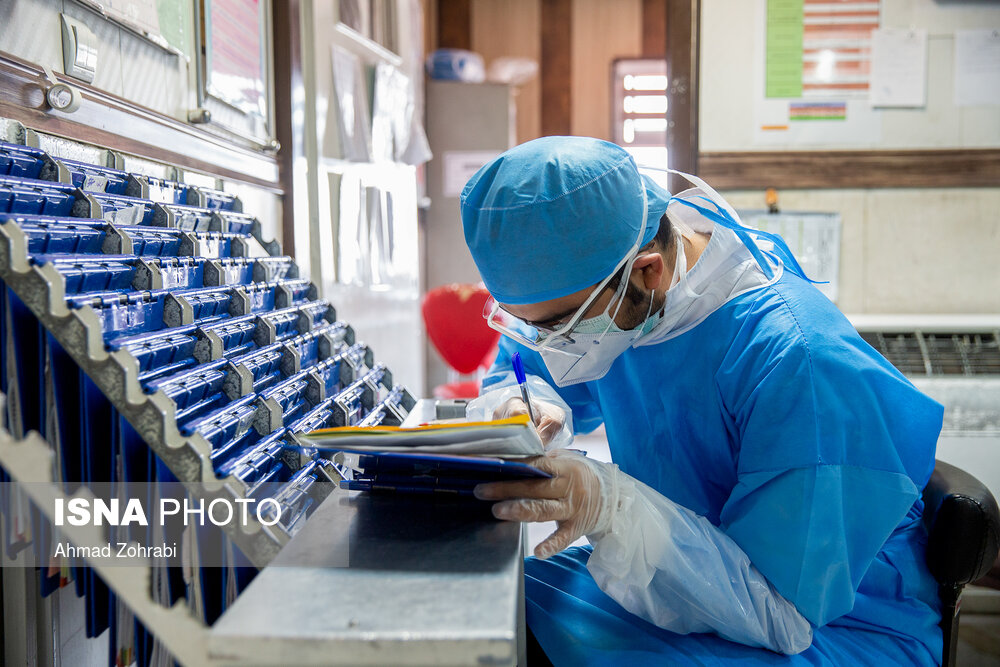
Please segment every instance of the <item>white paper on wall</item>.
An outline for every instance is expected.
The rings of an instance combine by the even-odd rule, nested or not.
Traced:
[[[809,279],[821,282],[815,286],[835,303],[838,297],[841,230],[841,218],[839,213],[800,212],[776,213],[750,210],[738,212],[744,224],[753,228],[780,235],[784,240]]]
[[[1000,105],[1000,29],[981,29],[979,30],[960,30],[955,33],[955,97],[954,102],[956,106],[987,105]]]
[[[927,29],[908,29],[884,28],[873,31],[869,94],[872,107],[922,107],[926,105],[927,78]]]

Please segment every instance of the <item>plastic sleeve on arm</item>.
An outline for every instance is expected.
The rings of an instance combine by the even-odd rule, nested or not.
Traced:
[[[511,398],[521,398],[521,393],[513,372],[510,371],[502,375],[493,374],[493,381],[489,386],[489,390],[469,402],[466,409],[466,417],[473,421],[487,421],[493,419],[494,411]],[[537,376],[529,375],[526,377],[530,400],[547,402],[556,405],[565,412],[565,419],[559,431],[546,445],[546,449],[565,448],[573,442],[572,423],[572,410],[553,387]]]
[[[591,462],[601,478],[603,502],[610,511],[610,518],[602,520],[598,531],[587,537],[595,547],[587,566],[600,588],[630,612],[662,628],[678,633],[712,632],[732,641],[788,654],[800,653],[812,643],[812,627],[791,602],[781,596],[732,539],[706,520],[610,465]]]

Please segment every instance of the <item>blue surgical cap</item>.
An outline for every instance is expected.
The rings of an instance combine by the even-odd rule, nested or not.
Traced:
[[[467,183],[461,195],[461,212],[466,241],[486,287],[497,301],[508,304],[535,303],[566,296],[598,283],[610,275],[641,234],[640,247],[654,238],[671,195],[650,179],[640,175],[631,154],[613,143],[591,138],[554,136],[533,140],[505,152],[480,169]],[[643,220],[643,188],[646,193],[647,214],[644,229],[640,230]]]

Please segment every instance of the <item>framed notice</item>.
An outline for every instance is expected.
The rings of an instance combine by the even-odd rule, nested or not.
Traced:
[[[270,63],[269,24],[270,0],[201,0],[201,38],[203,46],[201,76],[200,104],[210,111],[213,123],[220,124],[237,133],[262,140],[268,137]]]

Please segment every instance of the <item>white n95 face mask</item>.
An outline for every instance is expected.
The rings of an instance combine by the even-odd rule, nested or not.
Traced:
[[[643,334],[643,327],[638,327],[634,330],[624,331],[615,326],[611,321],[608,329],[600,333],[578,333],[574,331],[568,340],[561,340],[541,349],[540,355],[555,384],[560,387],[599,379],[606,375],[615,359],[631,346]],[[653,296],[651,292],[647,320],[652,306]]]
[[[642,324],[631,330],[622,330],[613,321],[622,303],[635,257],[628,262],[618,290],[606,309],[600,316],[580,321],[569,336],[569,340],[562,340],[540,349],[540,355],[555,384],[560,387],[599,379],[605,376],[612,366],[614,360],[659,324],[660,314],[651,317],[654,293],[651,289],[646,316]],[[667,295],[685,277],[687,265],[680,232],[675,230],[675,240],[677,247],[673,276]],[[610,312],[611,306],[615,304],[615,313]]]

